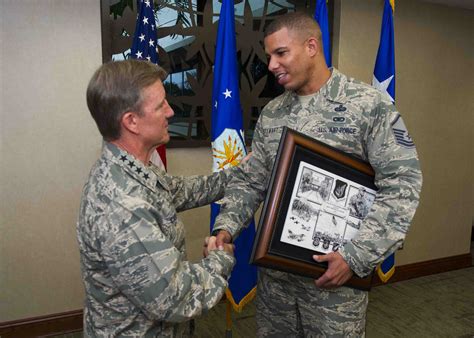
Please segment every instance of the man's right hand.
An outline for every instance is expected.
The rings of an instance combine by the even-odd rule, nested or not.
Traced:
[[[228,231],[224,230],[220,230],[216,237],[216,245],[219,250],[224,250],[224,244],[229,243],[231,243],[232,239],[232,237]]]
[[[218,250],[218,246],[217,245],[215,236],[210,236],[212,237],[206,237],[205,240],[204,244],[203,253],[204,257],[207,257],[210,251],[214,250]],[[229,254],[234,256],[234,251],[235,247],[233,244],[223,243],[222,245],[222,249],[219,249],[219,250],[223,250]]]

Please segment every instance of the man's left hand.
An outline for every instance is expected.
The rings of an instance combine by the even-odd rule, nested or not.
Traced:
[[[322,276],[315,280],[316,286],[322,288],[333,288],[338,287],[342,285],[346,282],[353,276],[353,272],[348,265],[341,255],[337,252],[332,252],[325,255],[314,255],[313,259],[318,262],[328,262],[328,268]]]

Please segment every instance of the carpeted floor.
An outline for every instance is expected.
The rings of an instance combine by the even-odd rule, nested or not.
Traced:
[[[370,290],[366,332],[366,338],[393,337],[415,337],[419,338],[454,337],[461,338],[474,337],[474,267],[419,278],[376,287]],[[196,337],[209,338],[226,338],[225,323],[226,303],[221,303],[205,315],[195,321]],[[232,338],[250,338],[255,337],[255,307],[252,302],[239,314],[234,313]],[[82,337],[82,333],[59,336],[63,338],[75,338]]]
[[[393,337],[430,337],[474,337],[474,266],[467,269],[463,269],[377,287],[373,288],[370,292],[366,331],[366,338]],[[196,321],[196,337],[225,337],[225,304],[219,304],[218,306]],[[233,338],[246,338],[255,337],[255,306],[250,303],[242,313],[234,316]]]

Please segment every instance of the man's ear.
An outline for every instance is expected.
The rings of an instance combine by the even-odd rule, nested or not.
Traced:
[[[138,125],[137,120],[138,116],[136,113],[131,111],[128,111],[123,114],[120,123],[121,121],[122,128],[123,128],[134,134],[138,134]]]
[[[316,38],[314,37],[309,37],[307,41],[307,46],[309,53],[310,56],[312,57],[316,55],[321,52],[320,45],[320,44]]]

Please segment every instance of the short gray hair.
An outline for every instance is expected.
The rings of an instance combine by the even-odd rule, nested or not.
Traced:
[[[135,111],[140,114],[141,96],[143,89],[153,84],[158,80],[163,81],[167,77],[167,73],[159,66],[147,61],[133,60],[126,60],[124,61],[117,61],[104,64],[96,70],[89,83],[86,95],[88,108],[97,125],[100,132],[104,139],[108,141],[112,141],[120,138],[120,120],[125,112],[130,111]]]

